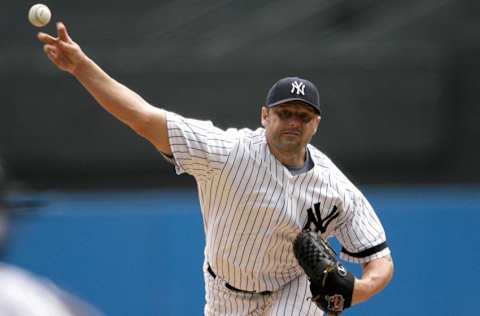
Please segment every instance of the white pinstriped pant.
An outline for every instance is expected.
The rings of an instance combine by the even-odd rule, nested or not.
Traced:
[[[217,277],[215,278],[206,271],[206,267],[204,267],[204,274],[206,289],[206,303],[204,311],[205,316],[322,316],[323,312],[314,304],[309,299],[311,295],[307,278],[304,274],[287,284],[282,288],[269,295],[242,293],[230,290],[225,287],[225,281]]]

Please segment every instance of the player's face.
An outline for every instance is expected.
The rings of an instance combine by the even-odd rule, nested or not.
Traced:
[[[311,140],[312,136],[316,133],[320,120],[320,116],[309,106],[301,102],[296,101],[287,103],[269,109],[265,107],[262,108],[262,124],[266,131],[267,140],[270,146],[274,146],[278,150],[286,152],[292,152],[303,151],[303,149]]]

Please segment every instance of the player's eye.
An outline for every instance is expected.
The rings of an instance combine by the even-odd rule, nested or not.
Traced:
[[[306,124],[308,123],[312,120],[314,116],[313,116],[308,113],[303,112],[297,113],[287,110],[280,110],[276,112],[278,117],[282,120],[288,120],[295,116],[297,118],[301,121]]]
[[[307,113],[301,113],[297,115],[304,124],[305,122],[305,124],[310,122],[313,118],[313,116]]]
[[[293,113],[287,110],[281,110],[277,112],[278,117],[283,120],[287,120],[290,119],[293,115]]]

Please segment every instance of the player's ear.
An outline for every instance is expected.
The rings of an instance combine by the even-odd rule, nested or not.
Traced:
[[[319,126],[321,120],[321,116],[319,115],[315,118],[316,122],[316,125],[314,129],[314,134],[316,133]]]
[[[261,123],[264,128],[266,127],[266,122],[268,117],[269,111],[268,107],[262,106],[261,111]]]

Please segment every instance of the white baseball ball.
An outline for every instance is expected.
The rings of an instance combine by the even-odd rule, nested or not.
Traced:
[[[32,24],[37,27],[42,27],[48,24],[51,18],[51,12],[49,8],[45,5],[43,4],[34,4],[29,10],[28,14],[28,18],[31,23]]]

